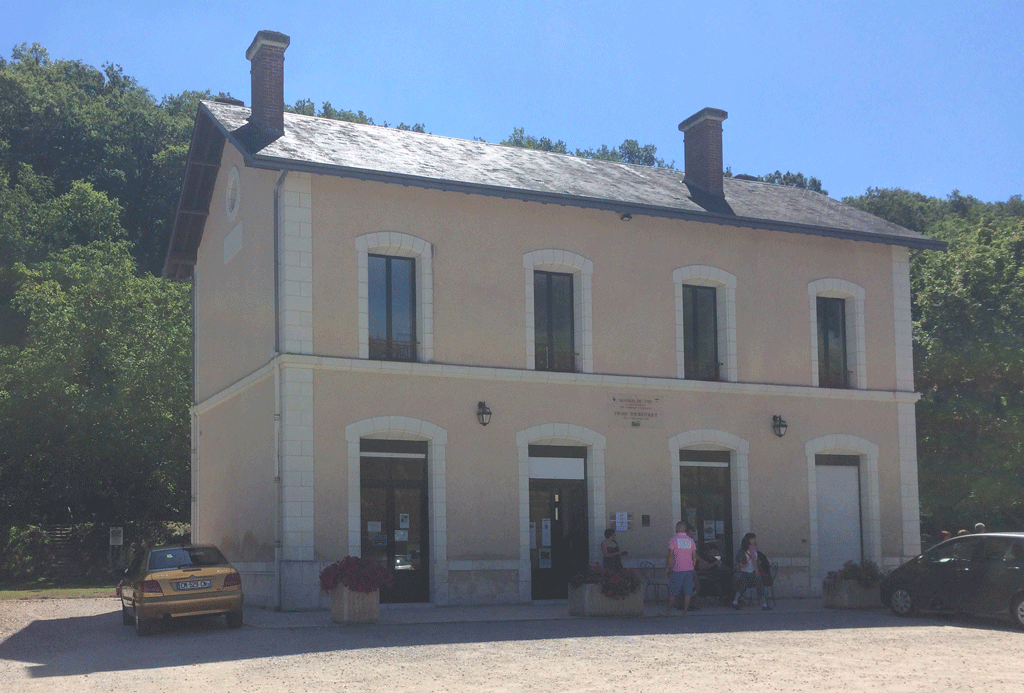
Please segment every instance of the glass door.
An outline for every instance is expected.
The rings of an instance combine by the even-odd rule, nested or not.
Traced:
[[[700,572],[698,576],[701,581],[701,595],[724,597],[731,591],[732,569],[734,560],[733,533],[731,506],[731,484],[729,463],[730,455],[729,451],[705,451],[683,450],[680,454],[680,492],[681,506],[680,515],[695,532],[694,536],[698,543],[700,555],[709,562],[719,557],[726,568]]]
[[[385,603],[429,601],[429,551],[426,443],[404,441],[362,441],[360,465],[361,483],[361,548],[363,557],[372,558],[391,571],[395,578],[395,587],[380,590],[380,602]],[[422,446],[423,453],[378,450],[383,447],[405,449],[411,446]]]

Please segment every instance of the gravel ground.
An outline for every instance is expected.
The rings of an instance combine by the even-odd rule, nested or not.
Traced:
[[[970,618],[897,618],[884,611],[789,613],[752,612],[634,620],[584,619],[384,625],[357,627],[328,626],[268,628],[247,624],[239,630],[228,630],[222,618],[195,619],[159,628],[153,636],[139,639],[132,628],[122,626],[118,602],[112,599],[0,601],[0,691],[288,691],[613,691],[635,692],[695,689],[703,691],[1019,691],[1024,680],[1020,656],[1024,635],[1007,622]]]

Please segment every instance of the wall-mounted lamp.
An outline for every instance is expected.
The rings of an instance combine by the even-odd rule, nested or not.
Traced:
[[[632,217],[631,213],[627,212],[621,214],[620,219],[623,221],[629,221],[633,218]]]
[[[780,438],[784,436],[788,428],[787,422],[779,415],[774,415],[772,421],[772,429],[776,436],[780,437]]]
[[[485,426],[489,424],[492,414],[491,410],[489,409],[484,401],[478,402],[477,415],[478,420],[481,425]]]

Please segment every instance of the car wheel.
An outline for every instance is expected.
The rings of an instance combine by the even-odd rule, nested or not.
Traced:
[[[132,612],[122,603],[122,625],[127,626],[133,625],[134,619]]]
[[[901,616],[907,616],[911,615],[916,611],[917,607],[916,603],[910,591],[905,586],[897,586],[893,591],[890,597],[890,607],[894,614]]]
[[[234,612],[228,612],[225,614],[228,627],[234,629],[240,628],[243,624],[243,615],[242,611],[236,611]]]
[[[140,617],[136,608],[134,621],[135,625],[135,629],[138,636],[143,637],[150,635],[152,632],[152,622]]]
[[[1011,616],[1015,624],[1024,630],[1024,595],[1019,595],[1011,602]]]

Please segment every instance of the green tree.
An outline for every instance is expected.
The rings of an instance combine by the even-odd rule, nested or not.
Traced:
[[[48,180],[35,174],[26,164],[20,164],[18,183],[10,184],[5,175],[0,171],[0,254],[9,262],[30,262],[42,260],[51,253],[73,244],[85,244],[94,240],[114,240],[126,236],[120,222],[121,207],[87,182],[74,181],[68,191],[59,196],[51,196],[52,186]]]
[[[656,157],[657,149],[654,144],[640,145],[637,140],[628,139],[616,148],[609,148],[606,144],[596,149],[576,150],[575,155],[579,157],[615,161],[629,164],[668,168],[675,168],[673,163],[666,164],[663,159]]]
[[[300,99],[292,106],[285,105],[285,111],[305,115],[322,117],[332,119],[371,125],[375,125],[374,121],[362,111],[355,112],[350,110],[334,108],[329,101],[323,102],[321,110],[317,112],[315,105],[310,99]]]
[[[546,137],[537,137],[525,134],[525,128],[514,128],[509,138],[500,142],[501,145],[571,155],[582,158],[596,159],[648,166],[673,168],[673,164],[665,164],[664,160],[656,156],[657,148],[654,144],[640,145],[637,140],[626,139],[620,146],[613,148],[603,145],[595,149],[576,149],[574,153],[570,153],[564,140],[553,141]]]
[[[180,184],[181,172],[195,114],[194,107],[186,109],[194,92],[166,99],[167,107],[162,107],[147,91],[117,65],[107,64],[100,70],[77,61],[52,61],[43,46],[23,44],[12,51],[12,61],[0,63],[0,164],[11,181],[17,179],[16,165],[25,164],[37,175],[51,182],[54,196],[66,194],[78,180],[120,202],[120,222],[142,267],[155,274],[161,270]]]
[[[376,125],[372,117],[368,116],[362,111],[352,111],[345,109],[335,109],[329,101],[325,101],[318,113],[312,99],[299,99],[293,106],[285,105],[285,111],[304,115],[313,116],[371,125]],[[401,122],[395,129],[422,133],[426,133],[425,126],[421,123],[416,123],[411,125]],[[391,127],[388,122],[383,122],[381,127]]]
[[[1020,196],[1016,196],[1006,203],[988,205],[970,196],[964,196],[956,189],[945,199],[933,197],[901,189],[887,189],[869,188],[863,196],[843,198],[843,202],[855,206],[913,231],[946,241],[954,239],[967,222],[978,222],[985,216],[1007,216],[1020,215]]]
[[[923,396],[918,406],[918,450],[922,512],[926,531],[970,526],[982,519],[990,528],[1024,529],[1024,349],[1024,219],[1004,216],[984,219],[961,228],[946,253],[925,253],[916,260],[912,283],[915,299],[915,380]]]
[[[20,280],[14,306],[28,318],[27,336],[22,347],[6,346],[0,352],[0,524],[67,520],[68,508],[75,520],[118,521],[128,519],[187,519],[189,498],[189,411],[191,380],[190,298],[188,285],[139,274],[126,242],[98,241],[85,246],[71,246],[35,266],[15,265]]]
[[[0,258],[4,259],[0,267],[0,344],[20,344],[24,338],[27,321],[11,304],[21,277],[13,269],[13,262],[39,262],[55,252],[72,244],[85,244],[95,240],[115,240],[124,238],[125,232],[120,223],[121,207],[86,182],[74,181],[68,191],[59,196],[53,196],[53,184],[46,178],[35,174],[26,163],[16,165],[16,181],[12,179],[0,168]]]
[[[780,170],[776,170],[775,172],[756,177],[755,180],[783,186],[809,190],[820,193],[824,195],[828,195],[828,191],[823,189],[821,181],[815,177],[806,177],[801,172],[794,173],[787,171],[784,175]],[[732,177],[731,170],[727,170],[727,177]]]
[[[945,200],[900,189],[869,188],[865,195],[843,201],[905,227],[949,242],[949,251],[914,253],[911,264],[914,310],[915,385],[923,396],[917,407],[920,492],[923,530],[933,536],[938,530],[967,527],[980,520],[993,528],[1024,529],[1024,515],[1020,501],[1024,480],[1024,401],[1024,362],[1019,348],[1024,331],[1022,256],[1024,252],[1024,207],[1018,194],[1005,202],[985,203],[954,190]]]
[[[565,154],[568,153],[567,147],[564,141],[560,140],[554,142],[548,138],[544,137],[538,138],[531,135],[526,135],[524,128],[514,128],[511,136],[507,139],[500,142],[501,145],[506,146]]]

